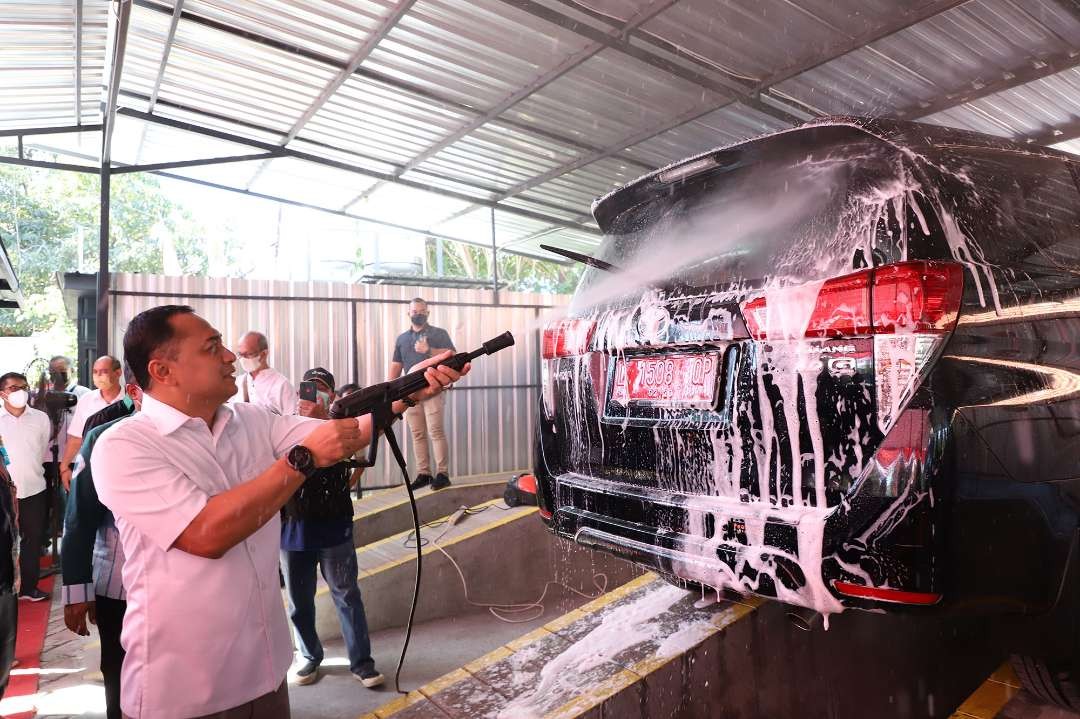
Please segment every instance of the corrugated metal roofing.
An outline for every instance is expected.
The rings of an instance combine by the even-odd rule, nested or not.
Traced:
[[[588,214],[591,199],[654,168],[703,151],[775,130],[820,113],[865,113],[902,116],[1019,138],[1052,141],[1071,151],[1080,147],[1080,8],[1073,0],[380,0],[115,0],[112,11],[132,3],[122,74],[113,145],[116,164],[142,164],[255,153],[284,147],[286,156],[271,160],[173,169],[169,173],[485,244],[490,241],[490,204],[496,204],[497,243],[536,252],[537,237],[584,247],[598,240]],[[0,0],[0,131],[101,123],[101,87],[107,83],[107,0]],[[26,136],[26,145],[53,152],[60,162],[91,163],[100,146],[100,132]],[[79,70],[81,115],[76,114],[76,66]]]

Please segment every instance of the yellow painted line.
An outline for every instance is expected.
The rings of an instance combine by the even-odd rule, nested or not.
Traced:
[[[591,687],[585,692],[558,708],[545,714],[543,719],[567,719],[578,716],[600,706],[607,700],[638,682],[643,681],[653,672],[680,658],[679,657],[650,657],[638,662],[626,669],[622,669],[610,677]],[[753,597],[745,599],[713,617],[714,630],[709,636],[719,633],[754,612],[765,600]]]
[[[546,624],[544,628],[553,633],[557,633],[574,622],[598,610],[659,579],[655,573],[647,572],[641,576],[615,589],[610,591],[572,611]]]
[[[447,538],[438,545],[446,548],[535,513],[539,510],[535,507],[507,509],[499,519],[477,527],[454,537]],[[387,561],[369,570],[360,569],[360,577],[371,576],[415,560],[415,552],[411,549],[407,555]],[[412,533],[411,529],[374,543],[357,548],[356,552],[358,557],[363,552],[389,544],[400,543]],[[476,505],[473,509],[485,507],[502,502],[501,497]],[[430,544],[422,550],[422,557],[438,551],[434,544]],[[328,594],[330,589],[324,585],[317,590],[316,596]],[[446,520],[448,516],[433,521]]]
[[[529,645],[554,634],[544,626],[533,630],[526,634],[451,672],[421,687],[407,696],[411,697],[415,694],[430,696],[439,691],[455,684],[510,656]],[[585,616],[625,596],[636,589],[657,579],[657,575],[650,572],[625,584],[569,613],[577,618]],[[375,709],[375,714],[365,715],[359,719],[383,719],[416,703],[419,699],[405,702],[406,696]]]
[[[1011,699],[1020,691],[1020,682],[1007,661],[1000,667],[978,688],[969,697],[952,715],[950,719],[994,719]]]
[[[426,700],[426,697],[417,691],[413,691],[404,696],[401,696],[384,704],[377,708],[372,712],[362,715],[357,719],[386,719],[392,715],[415,704]]]

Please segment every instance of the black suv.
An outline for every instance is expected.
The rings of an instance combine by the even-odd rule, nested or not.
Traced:
[[[987,612],[1016,628],[1009,647],[1022,678],[1044,698],[1079,709],[1076,582],[1080,460],[1080,164],[1064,153],[968,132],[897,121],[833,118],[697,156],[641,178],[596,201],[592,211],[606,238],[586,271],[567,316],[544,328],[536,474],[541,514],[557,534],[647,565],[677,583],[760,595],[828,614],[848,609]]]

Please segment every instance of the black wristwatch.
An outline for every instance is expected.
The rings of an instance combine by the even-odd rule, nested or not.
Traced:
[[[317,468],[313,454],[309,449],[301,444],[298,444],[290,450],[286,456],[287,464],[294,470],[303,474],[306,478],[310,478]]]
[[[407,406],[405,407],[411,408],[417,406],[417,402],[408,397],[404,397],[401,401]]]

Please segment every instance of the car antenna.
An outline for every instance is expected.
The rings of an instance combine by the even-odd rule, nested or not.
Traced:
[[[547,251],[607,272],[619,273],[619,268],[611,263],[571,250],[543,244],[539,244],[540,248]]]

